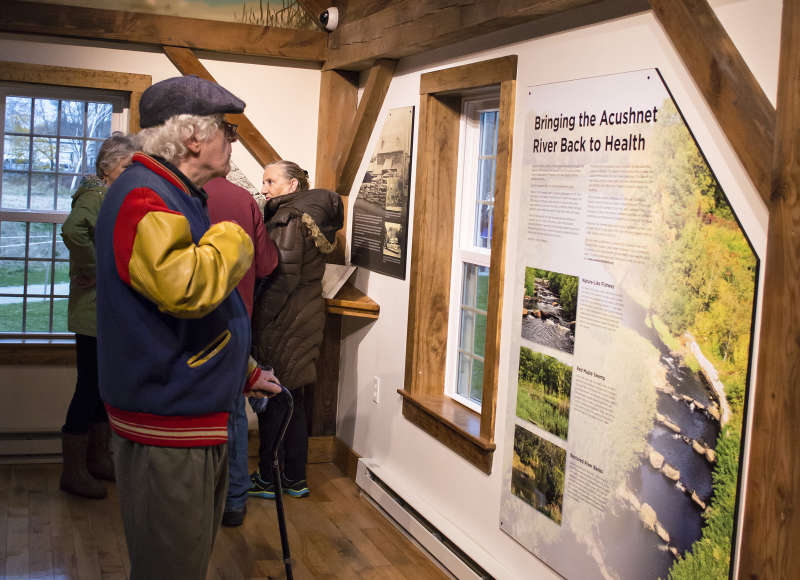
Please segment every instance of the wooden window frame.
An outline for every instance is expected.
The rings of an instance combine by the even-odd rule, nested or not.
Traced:
[[[133,133],[139,130],[139,103],[142,92],[152,84],[152,77],[148,75],[12,62],[0,62],[0,81],[40,84],[107,90],[129,93],[129,107],[128,124],[129,132]],[[74,340],[59,338],[50,339],[32,338],[0,340],[0,365],[75,365]]]
[[[487,474],[491,473],[495,445],[494,437],[499,367],[499,352],[507,238],[508,209],[516,84],[517,55],[505,57],[422,74],[420,84],[419,143],[418,149],[406,356],[405,385],[397,391],[403,396],[403,416]],[[474,88],[500,86],[500,103],[492,242],[482,407],[479,413],[460,404],[445,394],[445,376],[447,353],[456,191],[458,178],[459,136],[462,108],[462,94]]]

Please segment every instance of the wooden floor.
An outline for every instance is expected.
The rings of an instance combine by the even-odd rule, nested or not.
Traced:
[[[129,563],[114,485],[109,485],[110,496],[104,500],[84,500],[59,491],[60,464],[0,465],[0,578],[124,579],[128,577]],[[380,514],[359,492],[358,488],[331,463],[309,465],[308,476],[311,495],[301,499],[285,497],[284,504],[295,578],[394,578],[435,579],[448,577]],[[218,534],[208,575],[209,579],[284,578],[280,538],[274,501],[251,498],[244,525],[238,528],[222,528]]]

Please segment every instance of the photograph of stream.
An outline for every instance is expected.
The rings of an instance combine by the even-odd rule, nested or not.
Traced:
[[[521,335],[525,339],[569,353],[574,353],[575,337],[575,318],[577,306],[578,279],[574,276],[529,267],[525,268],[525,294],[523,302]]]

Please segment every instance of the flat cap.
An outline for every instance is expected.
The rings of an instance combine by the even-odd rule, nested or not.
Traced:
[[[242,113],[245,107],[245,103],[223,87],[214,82],[192,75],[168,78],[154,84],[144,91],[140,100],[140,127],[147,128],[162,124],[174,115],[189,114],[203,116],[227,113]]]

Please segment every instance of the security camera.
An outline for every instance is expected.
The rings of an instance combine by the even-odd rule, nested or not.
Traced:
[[[332,31],[336,29],[338,25],[338,8],[334,7],[330,7],[325,10],[319,15],[319,21],[326,31]]]

